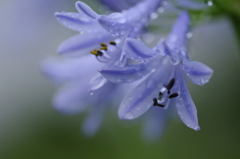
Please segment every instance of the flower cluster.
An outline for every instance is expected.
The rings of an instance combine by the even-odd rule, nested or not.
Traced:
[[[133,119],[145,114],[146,122],[144,130],[144,134],[149,138],[158,138],[165,125],[165,122],[175,106],[182,121],[189,127],[195,130],[199,130],[197,111],[187,88],[185,74],[194,84],[203,85],[209,81],[212,75],[213,70],[207,66],[197,61],[191,61],[186,49],[187,35],[189,31],[190,18],[186,11],[181,11],[173,27],[171,32],[166,40],[162,40],[153,48],[148,47],[140,40],[151,17],[157,9],[163,5],[161,0],[147,0],[137,3],[137,0],[133,0],[128,2],[121,0],[119,6],[115,7],[116,10],[124,9],[131,5],[136,4],[131,8],[118,12],[111,13],[110,15],[99,15],[83,2],[76,2],[76,8],[79,13],[68,13],[64,12],[55,14],[58,21],[67,28],[80,32],[81,33],[63,42],[58,49],[60,55],[65,56],[63,60],[52,59],[46,60],[43,64],[43,70],[46,75],[58,84],[63,85],[54,98],[53,103],[57,110],[66,114],[72,114],[87,110],[91,111],[83,126],[84,133],[92,135],[97,131],[106,111],[109,106],[119,105],[118,114],[120,119]],[[116,2],[109,0],[102,0],[113,10]]]

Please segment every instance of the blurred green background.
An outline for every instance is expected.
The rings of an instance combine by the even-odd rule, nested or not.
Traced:
[[[205,23],[193,29],[193,36],[189,43],[189,50],[193,60],[200,61],[210,66],[215,72],[210,82],[203,87],[194,85],[189,82],[190,91],[198,110],[199,122],[202,130],[197,132],[186,127],[177,116],[171,120],[162,138],[154,143],[148,143],[141,136],[141,124],[130,124],[126,121],[119,121],[115,112],[110,110],[98,134],[91,138],[81,134],[80,125],[86,115],[64,116],[55,112],[51,105],[51,99],[55,90],[55,86],[41,75],[39,67],[42,60],[54,54],[58,46],[62,41],[76,33],[65,28],[58,24],[53,15],[55,11],[74,11],[74,0],[0,0],[0,75],[1,79],[0,86],[0,159],[94,159],[98,158],[107,159],[153,159],[157,158],[170,159],[206,159],[210,158],[219,159],[240,159],[240,114],[240,68],[239,47],[235,30],[227,15]],[[87,3],[93,6],[98,5],[88,0]]]

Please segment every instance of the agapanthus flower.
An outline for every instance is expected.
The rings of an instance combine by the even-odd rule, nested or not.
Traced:
[[[88,134],[94,134],[98,128],[104,115],[105,110],[111,105],[116,105],[117,101],[121,99],[123,95],[125,87],[122,85],[116,85],[106,80],[97,70],[101,68],[121,66],[124,66],[126,61],[126,57],[122,56],[122,47],[126,38],[135,37],[139,36],[143,28],[147,23],[150,16],[160,4],[162,0],[146,0],[133,7],[120,13],[113,13],[107,16],[105,15],[99,15],[83,2],[77,2],[76,7],[79,13],[68,13],[64,12],[55,14],[60,23],[69,28],[80,32],[80,34],[67,40],[60,45],[58,52],[62,55],[73,57],[81,57],[79,58],[72,58],[60,60],[50,59],[43,63],[43,70],[46,75],[55,82],[64,86],[56,94],[53,100],[53,103],[56,109],[61,112],[67,114],[74,114],[82,111],[92,106],[90,110],[90,114],[83,127],[84,131]],[[92,55],[87,57],[83,57],[80,55]]]
[[[195,130],[200,130],[197,115],[197,110],[188,90],[185,75],[186,74],[193,83],[199,85],[203,85],[209,81],[212,75],[213,70],[207,66],[197,61],[191,61],[186,49],[187,34],[189,31],[189,25],[190,21],[188,13],[183,11],[179,16],[176,21],[169,36],[165,41],[161,41],[156,47],[150,49],[142,42],[140,40],[129,38],[125,41],[123,48],[123,53],[127,58],[140,62],[137,64],[124,66],[123,68],[119,67],[110,67],[100,70],[101,74],[109,80],[109,81],[117,83],[124,83],[133,82],[142,78],[144,78],[144,80],[130,91],[123,100],[119,109],[118,114],[121,119],[133,119],[140,116],[150,109],[156,109],[155,107],[162,110],[158,112],[166,111],[175,105],[182,121],[189,127]]]
[[[127,10],[120,12],[115,12],[108,15],[100,15],[93,11],[89,6],[82,2],[78,1],[75,6],[79,13],[61,12],[63,13],[55,13],[57,19],[61,24],[70,29],[81,32],[80,34],[69,39],[63,42],[59,47],[58,51],[61,55],[72,56],[77,56],[89,53],[94,48],[99,48],[99,43],[108,43],[109,41],[116,40],[121,44],[124,38],[131,36],[133,37],[138,35],[141,31],[142,27],[147,24],[150,16],[161,4],[162,0],[146,0],[137,4],[133,7]]]

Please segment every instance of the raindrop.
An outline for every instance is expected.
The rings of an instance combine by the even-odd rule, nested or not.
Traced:
[[[88,93],[91,95],[95,94],[91,91],[91,92]]]
[[[131,113],[127,113],[126,115],[125,113],[124,119],[133,119],[134,117],[135,116]]]
[[[194,125],[194,130],[198,131],[199,129],[200,131],[200,128],[197,124],[195,127]]]
[[[151,19],[156,19],[158,16],[158,14],[156,13],[152,13],[150,16]]]
[[[208,6],[212,6],[213,4],[213,2],[212,1],[208,1],[207,4]]]
[[[157,13],[163,13],[164,12],[164,8],[163,7],[159,7],[157,11],[159,12]]]
[[[174,65],[180,64],[178,63],[180,62],[179,59],[175,59],[171,57],[171,63]]]
[[[192,32],[188,32],[186,35],[187,38],[192,38],[193,34]]]
[[[116,82],[119,83],[121,82],[121,79],[116,79]]]
[[[156,71],[156,69],[152,69],[151,71],[152,73]]]

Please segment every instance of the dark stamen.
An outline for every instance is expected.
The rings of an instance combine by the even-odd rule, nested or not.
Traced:
[[[109,44],[114,45],[116,45],[116,42],[112,41],[110,41]]]
[[[158,103],[157,106],[162,107],[164,107],[164,105]]]
[[[164,94],[161,92],[159,92],[159,96],[162,96]]]
[[[168,92],[169,95],[171,93],[169,89]]]
[[[169,90],[171,90],[171,89],[173,86],[175,82],[175,79],[173,77],[169,83],[166,88]]]
[[[158,103],[156,98],[153,98],[153,103],[154,101],[153,105],[156,106]]]
[[[97,52],[98,56],[102,56],[103,54],[101,51],[97,50]]]
[[[169,98],[170,99],[178,96],[178,93],[174,93],[170,95]]]
[[[153,103],[154,101],[153,106],[165,107],[163,106],[165,105],[160,104],[157,102],[157,98],[153,98]]]

